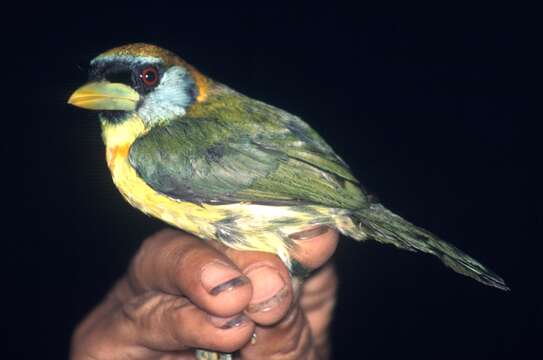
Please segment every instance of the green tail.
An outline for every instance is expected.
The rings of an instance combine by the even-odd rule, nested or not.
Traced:
[[[445,242],[429,232],[410,223],[379,204],[373,204],[368,208],[361,210],[353,214],[353,221],[361,227],[357,229],[378,242],[390,244],[409,251],[418,251],[435,255],[447,266],[459,273],[472,278],[484,284],[504,290],[509,290],[503,279],[471,257],[455,247]],[[346,230],[347,235],[361,238],[360,234],[352,231]]]

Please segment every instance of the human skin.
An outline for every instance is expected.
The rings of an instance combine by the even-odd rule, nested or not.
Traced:
[[[118,281],[100,304],[92,310],[78,326],[72,339],[71,360],[146,359],[194,359],[194,348],[201,348],[224,352],[238,352],[240,359],[328,359],[330,350],[328,332],[336,295],[337,280],[333,267],[329,261],[337,245],[338,233],[330,229],[322,228],[309,230],[297,236],[293,257],[307,268],[316,270],[301,286],[291,281],[288,271],[277,256],[268,253],[239,251],[227,248],[213,242],[205,242],[191,235],[170,229],[161,231],[145,240],[133,259],[126,274]]]

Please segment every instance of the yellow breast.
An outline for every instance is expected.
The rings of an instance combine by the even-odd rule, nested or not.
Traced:
[[[130,204],[147,214],[202,238],[217,240],[230,247],[240,250],[257,250],[278,254],[285,263],[290,267],[288,234],[300,231],[314,223],[314,212],[329,216],[330,209],[317,206],[308,206],[312,211],[303,211],[299,207],[283,206],[269,206],[247,203],[239,203],[220,205],[196,204],[171,198],[154,190],[141,179],[128,160],[129,148],[137,138],[145,134],[146,130],[140,117],[135,116],[119,124],[102,123],[103,138],[106,145],[106,157],[115,185]],[[284,224],[279,228],[274,223],[274,219],[289,219],[288,224]],[[216,234],[224,234],[223,239]]]
[[[106,159],[111,172],[114,183],[125,198],[130,204],[147,214],[158,218],[172,225],[205,238],[212,238],[215,229],[212,224],[225,216],[224,212],[214,207],[201,206],[188,202],[178,201],[156,191],[146,184],[138,175],[127,159],[130,147],[137,137],[146,133],[143,123],[139,117],[133,117],[120,124],[103,123],[103,135],[106,146]]]

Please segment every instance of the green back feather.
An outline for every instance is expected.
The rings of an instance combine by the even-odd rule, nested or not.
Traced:
[[[132,145],[129,156],[130,162],[144,180],[157,191],[181,200],[208,203],[223,203],[247,201],[268,204],[319,204],[324,206],[351,209],[362,208],[366,203],[366,198],[346,165],[332,150],[317,133],[300,119],[281,110],[257,101],[247,98],[228,90],[222,95],[217,96],[213,102],[205,105],[205,112],[195,112],[167,124],[152,129]]]

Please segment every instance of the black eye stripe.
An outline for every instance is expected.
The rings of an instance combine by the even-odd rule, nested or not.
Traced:
[[[164,71],[160,64],[148,63],[150,64],[140,63],[132,63],[122,61],[124,62],[98,62],[92,65],[89,72],[89,81],[101,81],[105,80],[114,83],[122,83],[131,87],[141,94],[145,94],[151,91],[159,83]],[[149,73],[143,73],[149,69],[153,70]]]
[[[105,79],[110,82],[127,84],[128,85],[132,85],[133,81],[133,73],[131,70],[127,69],[114,69],[113,71],[109,71],[105,73]]]

